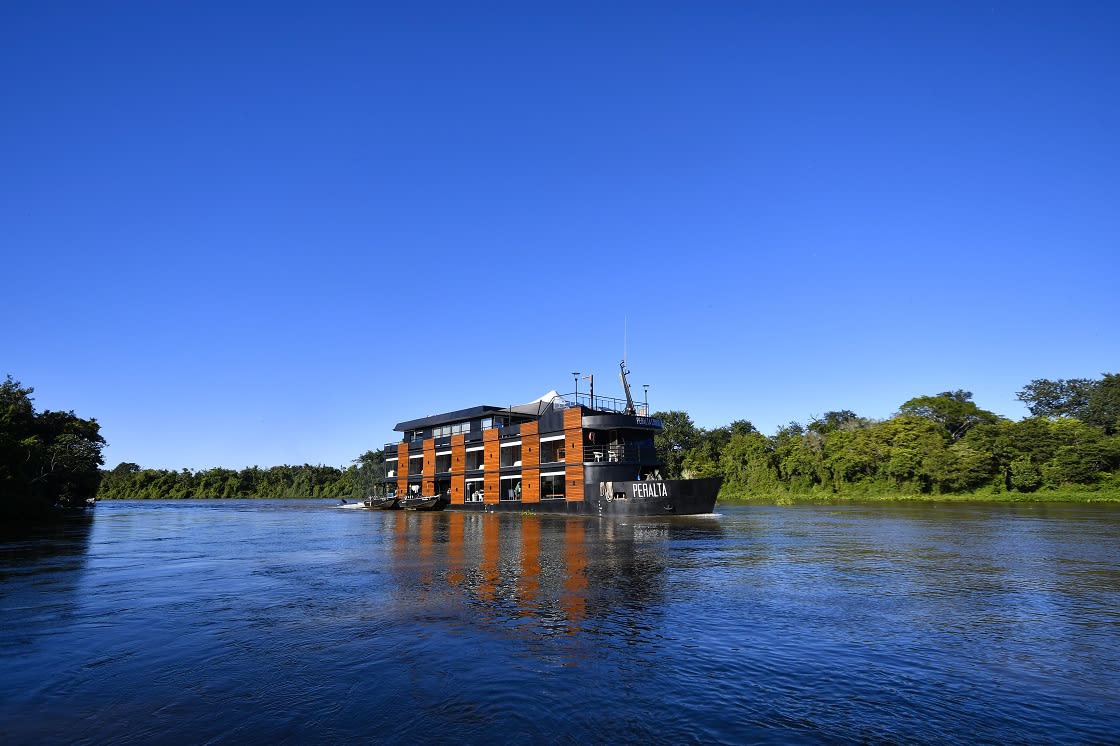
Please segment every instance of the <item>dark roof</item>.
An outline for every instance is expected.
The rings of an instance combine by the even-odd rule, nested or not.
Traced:
[[[422,429],[433,426],[463,421],[493,413],[507,411],[507,408],[485,405],[481,405],[473,407],[425,417],[398,423],[393,430],[401,432]]]
[[[398,423],[393,429],[400,432],[423,429],[439,425],[461,422],[494,414],[515,415],[527,421],[537,420],[550,409],[554,399],[564,402],[562,398],[553,391],[537,400],[525,404],[502,407],[490,405],[481,405],[469,408],[425,417]]]

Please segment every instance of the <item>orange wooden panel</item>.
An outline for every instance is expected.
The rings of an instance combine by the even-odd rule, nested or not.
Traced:
[[[582,428],[582,410],[578,407],[572,407],[564,411],[563,421],[565,429],[576,428]]]
[[[435,472],[435,441],[432,437],[424,440],[423,447],[423,474],[427,476],[433,476]]]
[[[565,489],[567,501],[583,501],[584,497],[584,470],[582,465],[576,466],[568,465],[565,469]]]
[[[523,468],[527,467],[536,466],[540,463],[538,429],[538,422],[522,423],[520,430],[522,445],[522,452],[521,459]]]
[[[452,455],[451,460],[451,471],[454,473],[460,473],[465,471],[465,434],[452,435],[451,444]]]
[[[522,486],[521,501],[524,503],[538,503],[540,500],[540,482],[539,469],[535,467],[530,467],[522,469]]]
[[[398,443],[397,452],[398,456],[396,474],[397,472],[397,494],[402,495],[406,493],[408,488],[407,479],[409,460],[408,444],[405,442]]]
[[[496,469],[486,473],[484,477],[484,497],[483,502],[486,504],[497,504],[500,499],[500,484],[499,475]]]

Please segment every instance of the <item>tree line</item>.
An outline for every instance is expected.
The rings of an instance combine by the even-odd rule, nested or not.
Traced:
[[[1017,394],[1031,415],[1016,422],[979,408],[968,391],[960,390],[916,397],[902,404],[897,413],[886,420],[867,419],[849,410],[832,411],[805,424],[793,422],[767,437],[743,419],[711,430],[696,427],[684,411],[658,412],[665,430],[654,439],[669,476],[724,476],[723,497],[902,494],[913,495],[1006,494],[1010,497],[1047,490],[1092,491],[1120,494],[1120,375],[1105,373],[1101,379],[1034,380]]]
[[[7,519],[38,517],[49,514],[58,508],[82,507],[95,496],[101,479],[102,449],[105,443],[96,420],[77,417],[73,412],[36,411],[33,402],[33,388],[24,386],[9,375],[0,386],[0,517]]]
[[[197,471],[185,470],[145,469],[134,463],[125,462],[108,471],[104,471],[98,499],[250,498],[342,498],[359,497],[369,493],[381,474],[383,455],[379,452],[367,451],[346,468],[322,465],[286,465],[263,468],[256,466],[236,470],[220,467]]]
[[[658,412],[665,429],[654,439],[668,478],[723,475],[725,497],[752,497],[893,494],[898,495],[1023,494],[1059,490],[1092,491],[1120,496],[1120,374],[1105,374],[1099,379],[1035,379],[1016,394],[1031,414],[1016,422],[980,408],[964,390],[914,397],[889,419],[866,419],[849,410],[831,411],[804,424],[793,421],[768,437],[744,419],[711,430],[697,427],[684,411]],[[126,461],[110,470],[101,470],[104,442],[97,420],[79,418],[72,412],[35,411],[32,391],[10,377],[0,387],[0,516],[19,515],[81,505],[94,496],[104,499],[358,497],[369,493],[383,474],[383,453],[368,450],[344,468],[310,464],[234,469],[179,470],[147,469]]]

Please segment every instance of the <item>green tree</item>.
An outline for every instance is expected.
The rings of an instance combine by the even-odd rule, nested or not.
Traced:
[[[25,388],[9,375],[0,387],[0,513],[11,516],[43,514],[52,506],[70,507],[84,505],[86,500],[96,495],[101,478],[100,466],[103,462],[101,451],[105,443],[96,420],[79,418],[72,412],[35,412],[32,399],[33,387]]]
[[[772,439],[779,481],[794,491],[807,491],[827,480],[823,466],[823,451],[825,438],[818,431],[808,431],[797,422],[791,422],[788,426],[781,428]]]
[[[770,439],[756,432],[740,432],[733,435],[721,454],[719,466],[727,487],[730,491],[746,493],[771,492],[780,486],[773,445]]]
[[[816,418],[809,424],[808,429],[822,435],[844,429],[852,429],[861,426],[867,422],[851,410],[828,411],[822,418]]]
[[[1015,396],[1026,405],[1032,416],[1053,418],[1065,416],[1078,418],[1082,417],[1095,384],[1091,379],[1034,379],[1020,391]]]
[[[666,412],[656,412],[653,416],[661,420],[663,428],[655,437],[655,447],[659,460],[665,464],[666,472],[665,476],[669,479],[676,479],[680,478],[688,452],[697,447],[700,441],[700,431],[686,412],[675,410]]]
[[[1099,427],[1109,436],[1120,431],[1120,374],[1104,374],[1101,380],[1094,385],[1090,393],[1085,407],[1084,414],[1080,419],[1091,425]]]
[[[1010,487],[1021,492],[1032,492],[1038,489],[1042,484],[1042,473],[1038,466],[1034,464],[1029,456],[1020,456],[1011,462],[1009,470],[1009,483]]]
[[[349,475],[353,485],[354,494],[358,496],[365,496],[373,493],[380,484],[386,473],[387,467],[384,458],[384,452],[380,450],[367,450],[352,462],[356,468],[352,467],[353,473]]]
[[[972,392],[958,390],[950,392],[943,392],[935,396],[922,396],[911,399],[904,403],[900,409],[901,414],[923,417],[939,424],[944,428],[951,440],[958,440],[970,429],[980,424],[997,422],[999,418],[992,412],[981,409],[971,401]]]

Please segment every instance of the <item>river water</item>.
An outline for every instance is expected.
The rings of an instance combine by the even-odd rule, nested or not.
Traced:
[[[1120,506],[912,503],[719,507],[714,517],[621,520],[519,515],[380,512],[338,509],[326,500],[101,502],[90,517],[33,537],[0,539],[0,742],[9,743],[805,743],[1120,743]]]

